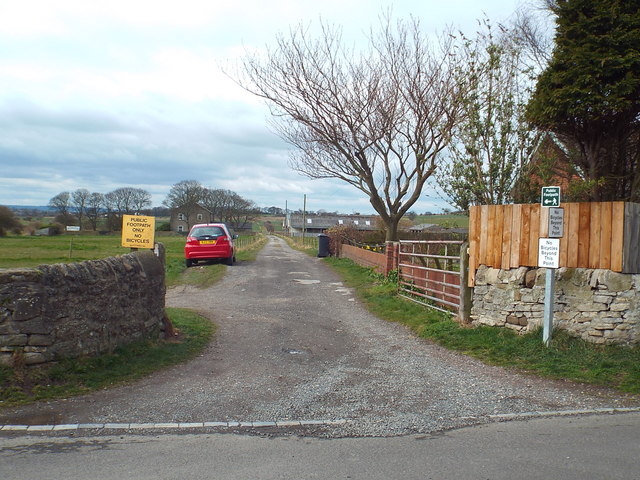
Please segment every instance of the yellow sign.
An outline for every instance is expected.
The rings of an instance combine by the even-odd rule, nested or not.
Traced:
[[[123,215],[122,234],[122,241],[121,243],[122,247],[151,249],[154,248],[155,217],[147,216]]]

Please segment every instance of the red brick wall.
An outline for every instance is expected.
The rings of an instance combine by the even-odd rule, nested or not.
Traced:
[[[353,246],[344,244],[343,243],[340,256],[344,258],[348,258],[352,260],[356,263],[362,266],[374,268],[377,273],[386,274],[387,260],[387,255],[375,252]]]

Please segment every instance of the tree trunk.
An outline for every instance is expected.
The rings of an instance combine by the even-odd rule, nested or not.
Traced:
[[[398,231],[399,218],[392,216],[392,217],[384,219],[385,226],[386,232],[385,241],[389,242],[390,241],[394,242],[399,240]]]

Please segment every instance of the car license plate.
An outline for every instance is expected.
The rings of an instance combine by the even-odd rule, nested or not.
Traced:
[[[216,240],[203,240],[199,242],[201,245],[206,244],[214,245],[216,244]]]

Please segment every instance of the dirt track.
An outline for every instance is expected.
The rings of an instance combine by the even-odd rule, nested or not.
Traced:
[[[167,305],[195,309],[219,325],[217,336],[203,355],[188,364],[160,372],[134,384],[73,399],[1,411],[0,423],[27,423],[188,422],[228,421],[347,420],[346,424],[306,432],[335,436],[423,433],[488,421],[494,416],[536,411],[543,412],[589,408],[618,407],[634,402],[612,392],[522,375],[481,363],[418,339],[402,327],[382,321],[369,314],[322,261],[292,250],[281,240],[273,237],[255,262],[235,264],[220,283],[204,290],[181,286],[167,292]]]

